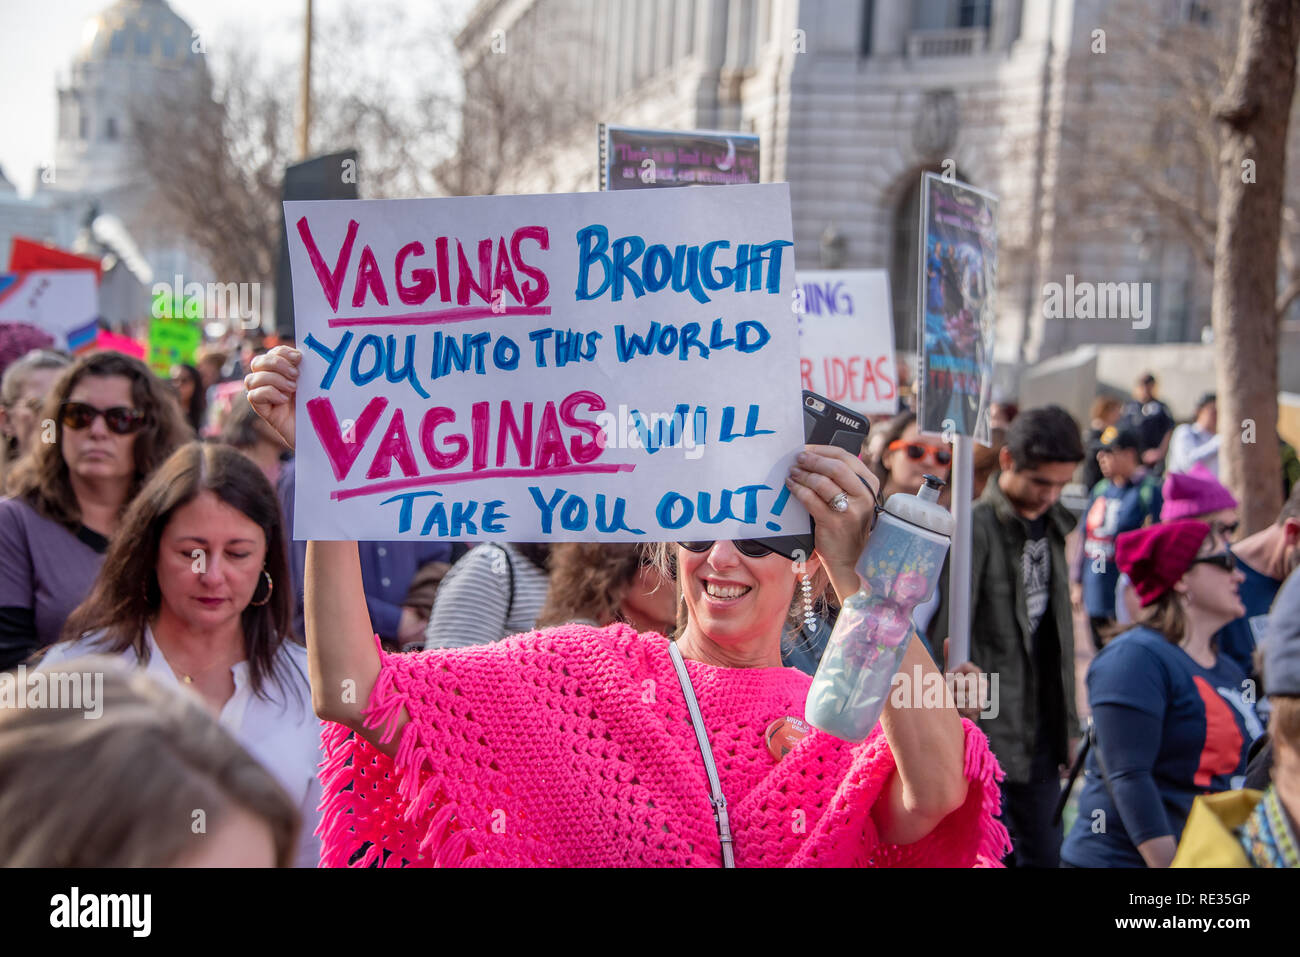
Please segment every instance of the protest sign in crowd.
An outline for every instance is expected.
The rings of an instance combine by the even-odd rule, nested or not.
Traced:
[[[1294,866],[1295,773],[1300,761],[1300,586],[1288,578],[1300,555],[1300,486],[1267,530],[1238,537],[1235,500],[1216,476],[1214,396],[1178,429],[1146,377],[1127,408],[1099,408],[1089,434],[1061,407],[994,407],[990,374],[996,279],[996,199],[927,176],[916,387],[894,351],[888,278],[881,272],[797,272],[787,186],[776,184],[538,196],[285,203],[297,335],[225,355],[162,329],[153,348],[179,359],[161,378],[141,356],[77,343],[92,272],[17,272],[41,309],[0,328],[0,421],[5,437],[0,534],[0,861],[18,865],[1139,866],[1226,864]],[[864,741],[846,740],[818,726],[804,702],[827,649],[882,684]],[[1092,645],[1086,725],[1076,690],[1076,612]],[[1091,471],[1081,518],[1061,504],[1061,491]],[[627,141],[610,156],[611,168],[663,145]],[[932,505],[958,517],[954,532],[922,519]],[[102,798],[78,811],[61,798],[93,790]],[[940,559],[917,564],[923,539]]]

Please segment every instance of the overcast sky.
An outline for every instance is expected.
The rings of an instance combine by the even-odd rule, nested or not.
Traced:
[[[86,21],[111,5],[113,0],[0,0],[0,119],[0,166],[22,195],[31,195],[37,168],[54,160],[56,132],[57,85],[67,80],[71,61],[80,47]],[[169,0],[174,11],[203,34],[209,57],[219,49],[223,36],[257,36],[259,45],[279,59],[297,56],[302,44],[302,19],[306,0]],[[329,17],[356,0],[315,0],[314,16],[318,21]],[[439,16],[440,5],[421,0],[407,0],[413,15]],[[454,10],[467,11],[474,0],[450,0]]]

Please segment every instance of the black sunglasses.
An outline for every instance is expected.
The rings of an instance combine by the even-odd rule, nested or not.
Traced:
[[[759,558],[772,553],[772,549],[758,540],[754,539],[732,540],[732,544],[744,555],[753,558]],[[679,546],[696,553],[706,553],[714,546],[715,541],[697,541],[695,542],[679,542]]]
[[[89,428],[97,417],[102,416],[108,429],[115,434],[124,435],[137,431],[144,425],[145,416],[137,410],[126,407],[117,407],[101,410],[88,404],[79,402],[63,402],[59,410],[60,421],[64,427],[75,430]]]
[[[1230,550],[1225,552],[1194,559],[1193,564],[1208,564],[1231,573],[1237,569],[1237,561],[1234,554]]]

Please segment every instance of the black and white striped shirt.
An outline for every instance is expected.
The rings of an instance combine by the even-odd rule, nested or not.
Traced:
[[[489,643],[511,635],[532,630],[547,595],[549,581],[547,573],[535,565],[509,543],[483,543],[472,548],[449,571],[439,587],[427,630],[425,648],[430,649],[457,648]],[[510,593],[512,568],[514,593],[512,602]]]

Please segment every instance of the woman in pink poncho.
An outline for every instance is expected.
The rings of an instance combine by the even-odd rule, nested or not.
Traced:
[[[685,698],[664,637],[617,624],[602,629],[573,625],[517,636],[492,645],[403,655],[383,653],[372,636],[355,542],[310,542],[307,550],[305,610],[311,684],[316,712],[326,720],[322,833],[322,865],[447,866],[719,866],[725,860],[709,782]],[[686,604],[687,620],[677,640],[707,730],[738,866],[969,866],[999,860],[1009,843],[997,819],[999,769],[981,733],[951,707],[887,708],[869,739],[854,746],[815,729],[785,752],[767,744],[767,729],[783,718],[802,718],[810,677],[780,664],[782,627],[803,598],[789,560],[746,543],[720,542],[667,547]],[[829,583],[842,600],[860,586],[854,567],[870,526],[877,481],[860,461],[839,449],[809,445],[786,484],[816,520],[816,554],[805,564],[815,595]],[[291,443],[294,435],[294,395],[301,353],[279,346],[255,360],[246,382],[253,407]],[[936,670],[920,641],[911,641],[901,669],[905,675]],[[838,513],[827,504],[843,491],[849,510]]]

